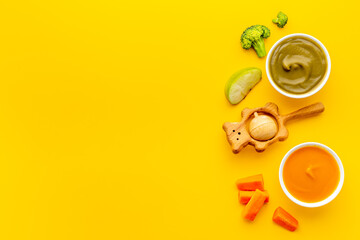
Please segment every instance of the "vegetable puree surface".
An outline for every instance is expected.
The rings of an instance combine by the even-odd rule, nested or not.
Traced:
[[[319,46],[314,42],[308,39],[300,37],[294,37],[285,40],[278,44],[275,48],[270,59],[270,69],[271,75],[274,81],[278,86],[286,91],[296,94],[300,94],[308,92],[320,82],[323,78],[327,69],[327,63],[325,54]]]
[[[337,163],[333,156],[324,149],[317,147],[309,147],[311,146],[301,148],[293,152],[288,158],[284,165],[283,172],[283,178],[286,188],[292,196],[301,201],[311,203],[322,201],[331,195],[335,190],[338,185],[340,178],[340,171]]]

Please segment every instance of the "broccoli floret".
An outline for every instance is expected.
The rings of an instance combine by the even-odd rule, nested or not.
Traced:
[[[277,18],[272,20],[273,23],[278,24],[276,25],[280,28],[283,28],[287,23],[288,19],[287,15],[280,11],[277,16]]]
[[[247,28],[243,33],[241,37],[241,44],[244,49],[249,49],[253,47],[257,54],[259,58],[264,57],[266,54],[265,46],[264,42],[264,38],[268,38],[270,35],[270,31],[266,26],[260,25],[254,25],[252,26]]]

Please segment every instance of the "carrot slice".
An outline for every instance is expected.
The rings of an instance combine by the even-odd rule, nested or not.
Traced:
[[[243,178],[237,180],[236,183],[238,190],[247,191],[254,191],[257,189],[264,191],[264,183],[262,174],[258,174],[260,175],[256,175]]]
[[[249,201],[255,192],[256,191],[239,191],[238,195],[239,201],[241,204],[245,204],[246,205]],[[264,192],[266,196],[265,203],[269,202],[269,195],[268,191],[265,190]]]
[[[289,230],[290,231],[295,231],[298,227],[298,221],[292,216],[290,214],[280,207],[278,207],[275,211],[273,217],[273,221],[279,225]]]
[[[247,205],[245,207],[243,211],[243,215],[245,219],[247,219],[251,221],[255,221],[254,220],[259,211],[263,205],[266,198],[266,194],[263,192],[257,189],[254,193]]]

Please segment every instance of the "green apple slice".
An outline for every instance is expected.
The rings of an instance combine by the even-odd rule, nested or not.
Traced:
[[[242,101],[254,86],[261,80],[262,76],[262,71],[258,68],[253,67],[249,68],[246,68],[239,71],[232,75],[228,81],[225,87],[225,93],[226,97],[231,104],[237,104]]]

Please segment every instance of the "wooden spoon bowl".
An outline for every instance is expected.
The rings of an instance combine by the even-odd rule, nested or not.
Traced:
[[[249,144],[255,147],[256,151],[261,152],[265,150],[268,146],[275,142],[279,141],[283,141],[287,139],[288,135],[288,131],[285,126],[286,122],[293,119],[303,118],[307,117],[314,116],[324,111],[324,105],[321,103],[316,103],[300,109],[292,113],[285,115],[280,115],[277,104],[272,103],[268,103],[263,107],[252,109],[244,108],[241,114],[242,116],[242,122],[226,122],[223,124],[223,128],[226,133],[229,142],[231,146],[234,153],[238,153],[245,147]],[[250,135],[248,126],[250,121],[253,119],[255,112],[268,115],[275,119],[278,127],[278,131],[274,137],[268,140],[264,141],[260,141],[255,139]]]

